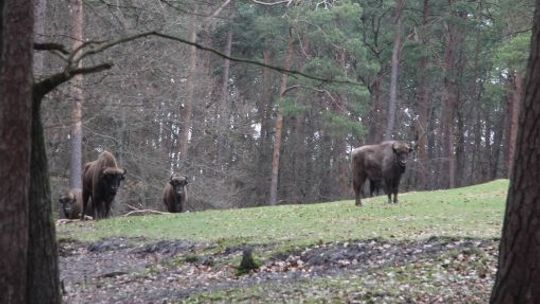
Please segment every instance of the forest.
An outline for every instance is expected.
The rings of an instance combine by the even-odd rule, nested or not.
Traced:
[[[66,2],[41,0],[0,0],[0,207],[0,303],[270,303],[293,302],[370,303],[540,303],[540,249],[538,245],[540,188],[537,179],[540,163],[540,1],[522,0],[220,0],[70,0]],[[76,210],[67,210],[64,200],[79,204]],[[365,197],[383,190],[389,197]]]
[[[158,207],[163,185],[174,170],[191,178],[189,209],[230,208],[285,203],[311,203],[352,197],[349,154],[352,148],[389,139],[418,142],[418,146],[401,184],[403,190],[441,189],[474,184],[508,176],[512,156],[529,42],[533,3],[529,1],[396,1],[378,0],[356,1],[211,1],[71,1],[69,6],[49,0],[36,35],[39,41],[57,43],[75,51],[83,42],[82,52],[89,54],[79,63],[86,67],[110,62],[112,68],[95,74],[81,75],[47,95],[42,109],[53,197],[70,188],[80,188],[80,168],[104,149],[112,151],[122,166],[128,169],[128,176],[117,201],[121,212],[123,203],[141,207]],[[151,31],[181,38],[216,51],[224,56],[173,40],[151,35],[116,45],[101,52],[93,50],[91,42],[113,42]],[[34,65],[38,79],[62,71],[67,63],[52,52],[38,52],[44,63]],[[268,66],[299,72],[310,77],[289,73],[280,73]],[[231,60],[226,57],[250,60],[262,64],[253,64]]]

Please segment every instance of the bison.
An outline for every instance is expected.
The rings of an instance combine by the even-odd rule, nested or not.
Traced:
[[[125,179],[126,170],[118,167],[115,157],[109,151],[103,151],[96,160],[85,164],[82,179],[83,184],[82,195],[82,210],[81,219],[84,219],[84,215],[87,211],[89,198],[91,198],[92,203],[90,212],[95,219],[108,218],[111,205],[120,186],[121,181]]]
[[[72,189],[64,194],[65,195],[60,196],[59,200],[60,207],[63,213],[65,219],[76,219],[81,217],[82,207],[82,198],[81,189]]]
[[[183,212],[185,209],[188,196],[187,189],[188,180],[187,177],[174,173],[173,173],[164,188],[163,201],[168,211],[172,213]]]
[[[378,187],[378,185],[382,184],[385,192],[388,196],[388,202],[391,203],[391,195],[394,194],[393,202],[398,203],[397,197],[399,184],[401,177],[405,170],[409,153],[413,150],[411,146],[405,143],[397,141],[386,141],[376,145],[367,145],[354,149],[351,154],[352,162],[353,186],[355,193],[356,205],[361,207],[361,192],[364,182],[369,178],[371,185],[371,193]]]

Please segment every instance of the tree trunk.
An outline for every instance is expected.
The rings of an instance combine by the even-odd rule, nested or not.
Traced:
[[[508,125],[509,125],[507,137],[507,166],[508,176],[510,177],[512,172],[511,171],[515,153],[515,146],[516,142],[521,101],[523,97],[523,78],[519,72],[515,72],[513,76],[513,88],[511,96],[509,99],[510,103],[508,109],[509,122]]]
[[[224,60],[223,77],[221,87],[221,92],[219,108],[218,131],[218,164],[223,165],[223,161],[224,157],[227,153],[221,153],[225,151],[226,132],[229,128],[229,116],[230,116],[227,102],[229,93],[228,87],[230,66],[230,60],[226,59]],[[228,30],[226,44],[224,54],[230,57],[231,53],[232,45],[232,29]],[[222,165],[222,169],[224,170],[224,168]]]
[[[40,42],[40,43],[44,42],[43,37],[45,33],[46,14],[47,0],[35,0],[35,18],[34,27],[35,39],[34,37],[35,42]],[[44,54],[41,52],[34,52],[33,62],[34,70],[34,75],[36,76],[42,74],[44,70]]]
[[[429,59],[427,55],[423,55],[421,59],[418,73],[419,77],[418,96],[418,113],[419,115],[417,123],[418,141],[418,155],[419,169],[417,175],[418,185],[416,186],[420,189],[427,189],[428,161],[428,156],[427,152],[428,142],[428,132],[427,132],[430,110],[430,94],[428,86],[429,83],[427,77]],[[422,26],[423,30],[422,35],[422,42],[423,49],[426,49],[428,44],[427,32],[429,9],[429,0],[424,0],[423,9],[423,21]]]
[[[397,89],[398,83],[399,63],[401,55],[403,25],[402,18],[402,14],[405,3],[405,0],[396,0],[395,19],[395,34],[393,50],[392,52],[391,67],[390,95],[388,107],[388,116],[385,135],[384,136],[385,139],[392,139],[395,126],[397,103]]]
[[[277,202],[277,195],[278,181],[279,167],[281,144],[283,124],[283,115],[280,108],[283,102],[283,96],[287,87],[288,78],[288,74],[282,74],[282,79],[281,81],[279,98],[278,100],[279,106],[277,110],[277,115],[275,127],[275,136],[273,152],[272,165],[271,176],[270,199],[270,205],[275,205]],[[288,70],[290,69],[292,61],[293,49],[293,39],[289,37],[286,56],[284,64],[284,68]]]
[[[70,143],[71,147],[70,168],[69,184],[70,188],[82,188],[82,114],[83,92],[82,88],[83,84],[83,74],[78,74],[73,79],[73,84],[71,88],[73,101],[73,105],[71,117],[72,119]],[[83,41],[83,24],[84,20],[83,13],[83,5],[82,0],[71,0],[71,23],[73,43],[73,49],[79,48]],[[81,67],[80,62],[78,67]]]
[[[507,201],[505,217],[500,245],[498,270],[490,301],[490,303],[540,303],[540,289],[538,285],[540,278],[540,246],[538,242],[540,227],[540,209],[538,205],[540,198],[540,188],[538,184],[538,172],[540,172],[540,150],[538,144],[540,137],[540,93],[540,2],[537,1],[532,32],[531,52],[528,63],[525,93],[521,108],[527,110],[520,113],[514,161]]]
[[[196,46],[190,46],[190,61],[188,75],[189,73],[187,84],[187,95],[184,101],[184,105],[181,111],[181,123],[182,127],[180,131],[179,140],[179,160],[184,161],[186,160],[189,146],[189,141],[191,132],[192,118],[192,107],[193,103],[197,70],[197,63],[198,55]],[[195,21],[192,20],[192,23],[190,29],[190,41],[196,43],[197,41],[197,33],[198,27]],[[197,9],[195,9],[193,14],[197,16]]]
[[[448,176],[445,186],[451,188],[455,187],[456,172],[454,151],[455,137],[454,129],[456,110],[458,104],[457,87],[457,83],[456,54],[459,50],[461,46],[459,34],[454,21],[450,20],[447,24],[447,42],[445,47],[444,62],[445,71],[444,84],[442,99],[443,104],[442,109],[441,116],[443,144],[444,169],[443,174]],[[451,10],[454,10],[453,5],[453,0],[448,0]],[[452,17],[456,17],[456,13],[452,11]]]
[[[490,180],[493,180],[497,178],[499,170],[499,166],[503,140],[504,129],[506,117],[508,115],[500,114],[495,126],[493,130],[494,135],[493,136],[494,139],[492,151],[492,162],[490,166],[491,171],[489,177]]]
[[[29,231],[27,280],[27,289],[28,303],[61,303],[57,251],[55,229],[52,213],[52,204],[44,135],[40,112],[41,98],[34,97],[32,105],[32,129],[31,174],[30,186]]]
[[[386,119],[387,119],[383,97],[382,84],[383,72],[382,68],[377,74],[376,78],[370,85],[371,96],[372,106],[369,121],[370,124],[367,139],[367,144],[376,144],[382,141],[384,135],[383,134],[384,127],[386,126]]]
[[[268,184],[270,176],[271,162],[270,158],[271,156],[270,140],[269,142],[271,124],[272,100],[272,87],[273,80],[271,70],[267,68],[262,68],[262,82],[261,95],[257,102],[257,111],[259,118],[260,128],[260,135],[258,139],[258,152],[259,172],[257,172],[257,197],[262,201],[269,201],[269,191]],[[270,65],[272,54],[269,48],[265,48],[262,53],[263,57],[263,61],[266,65]]]
[[[0,186],[0,242],[0,303],[27,303],[27,279],[25,275],[28,268],[27,254],[28,252],[29,198],[28,194],[30,178],[31,146],[32,56],[33,30],[33,1],[1,0],[0,5],[0,177],[1,181]]]

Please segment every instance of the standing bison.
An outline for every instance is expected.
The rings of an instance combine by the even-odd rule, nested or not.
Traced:
[[[412,149],[408,144],[397,141],[386,141],[376,145],[367,145],[354,149],[351,154],[352,158],[352,163],[353,185],[355,193],[356,205],[361,207],[361,197],[362,187],[367,178],[370,182],[383,185],[385,192],[388,196],[388,202],[391,203],[391,195],[394,194],[393,202],[398,203],[397,197],[399,184],[401,177],[405,170],[408,156]]]
[[[174,213],[179,212],[183,212],[185,209],[188,196],[187,190],[188,178],[174,173],[171,176],[164,189],[163,200],[168,212]]]
[[[92,201],[90,212],[95,219],[108,218],[111,205],[120,186],[121,181],[125,179],[126,170],[118,167],[115,157],[109,151],[104,151],[99,156],[97,160],[85,164],[82,177],[83,187],[82,191],[83,205],[83,211],[81,214],[81,219],[84,219],[84,215],[87,211],[89,197]]]
[[[67,192],[58,199],[59,203],[65,219],[76,219],[81,217],[82,209],[82,202],[81,189],[72,189]]]

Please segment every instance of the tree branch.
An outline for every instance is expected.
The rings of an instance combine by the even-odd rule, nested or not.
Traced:
[[[33,99],[35,100],[39,99],[40,100],[48,93],[61,84],[71,79],[76,75],[81,74],[85,74],[98,73],[105,70],[112,68],[113,64],[111,63],[105,63],[90,67],[86,67],[69,70],[52,75],[41,81],[33,85]]]
[[[70,53],[63,45],[56,43],[36,43],[38,42],[34,43],[34,50],[41,51],[57,51],[65,55],[71,54]]]
[[[283,0],[275,2],[265,2],[257,0],[251,0],[255,3],[259,4],[266,5],[270,6],[275,5],[286,3],[288,7],[293,1],[294,0]]]

